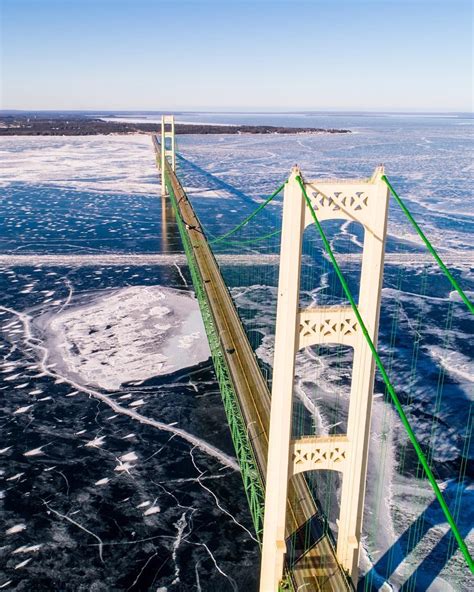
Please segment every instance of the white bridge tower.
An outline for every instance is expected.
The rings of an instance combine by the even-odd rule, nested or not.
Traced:
[[[260,592],[277,592],[283,572],[286,549],[286,514],[288,481],[297,473],[321,469],[338,471],[343,474],[337,543],[337,558],[356,584],[366,481],[369,437],[374,379],[374,360],[351,306],[300,308],[299,301],[302,245],[304,229],[314,222],[297,177],[301,176],[298,168],[294,166],[284,193],[273,378],[266,487]],[[324,179],[304,182],[305,189],[319,221],[341,219],[360,223],[364,229],[364,238],[358,307],[372,341],[377,342],[388,206],[389,191],[382,179],[383,167],[377,167],[371,179],[357,180]],[[347,431],[344,435],[306,436],[292,440],[292,409],[296,353],[299,349],[316,344],[344,344],[354,349]]]
[[[161,170],[162,178],[161,195],[166,196],[166,185],[164,181],[165,159],[167,159],[173,171],[176,169],[175,135],[175,126],[174,115],[162,115],[161,122]],[[167,140],[169,139],[170,141],[169,146]]]

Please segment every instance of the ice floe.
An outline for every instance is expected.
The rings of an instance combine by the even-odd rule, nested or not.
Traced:
[[[145,402],[142,398],[131,403],[130,404],[129,406],[132,407],[137,407],[141,406],[145,404]]]
[[[153,506],[144,511],[144,515],[147,516],[155,514],[160,512],[161,511],[160,507],[156,506]]]
[[[28,405],[19,408],[15,410],[13,414],[15,415],[18,414],[22,414],[27,412],[34,407],[32,406],[34,405]]]
[[[25,524],[21,523],[13,526],[8,529],[7,529],[5,534],[8,535],[15,534],[23,531],[27,528]]]
[[[6,481],[15,481],[20,479],[24,474],[24,472],[20,472],[6,479]]]
[[[119,463],[115,468],[114,470],[117,472],[124,472],[128,473],[134,466],[134,465],[128,462],[123,462],[119,461]]]
[[[38,551],[39,551],[42,546],[42,544],[36,544],[34,545],[27,546],[25,545],[21,546],[16,549],[11,553],[13,554],[17,554],[34,553]]]
[[[45,454],[42,449],[45,446],[41,446],[39,447],[28,451],[23,454],[26,457],[30,457],[37,456]]]
[[[106,485],[110,481],[109,478],[103,478],[95,482],[95,485],[98,486]]]
[[[16,565],[15,565],[14,569],[20,569],[26,566],[32,559],[31,557],[21,562]]]
[[[46,341],[50,359],[54,359],[62,374],[86,384],[95,384],[107,390],[118,390],[122,384],[134,381],[141,381],[154,376],[167,374],[209,359],[209,349],[197,301],[189,293],[158,286],[135,286],[91,296],[91,302],[72,307],[52,317],[45,313],[37,322],[39,327],[46,332]],[[131,403],[130,407],[137,407],[146,403],[142,398]]]
[[[129,462],[138,460],[138,457],[135,452],[132,451],[132,452],[126,454],[119,457],[120,461],[125,462]]]
[[[97,448],[102,446],[104,442],[105,438],[105,436],[99,436],[90,441],[85,444],[85,447],[93,447]]]

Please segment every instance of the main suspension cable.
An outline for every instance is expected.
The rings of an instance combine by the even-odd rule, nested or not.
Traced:
[[[225,240],[219,243],[223,245],[236,246],[251,244],[263,241],[278,235],[281,234],[281,229],[278,229],[267,234],[250,239],[238,240],[229,241]],[[211,245],[214,241],[210,241]]]
[[[262,203],[249,215],[237,225],[232,229],[219,237],[215,238],[209,242],[211,244],[219,243],[239,230],[243,227],[249,222],[262,210],[282,191],[287,181],[287,180],[279,187]]]
[[[381,179],[385,182],[390,191],[398,204],[428,249],[435,259],[439,266],[472,314],[474,314],[474,305],[468,298],[456,280],[452,275],[444,263],[431,243],[423,232],[418,224],[386,176],[382,175]]]

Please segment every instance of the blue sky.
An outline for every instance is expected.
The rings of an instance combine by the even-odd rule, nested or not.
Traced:
[[[308,0],[255,0],[251,2],[228,0],[0,0],[1,12],[0,69],[0,109],[176,110],[185,109],[282,110],[317,109],[469,111],[472,107],[472,9],[469,0]]]

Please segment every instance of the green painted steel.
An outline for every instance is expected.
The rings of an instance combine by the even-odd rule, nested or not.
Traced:
[[[287,181],[286,179],[270,196],[266,198],[264,202],[257,207],[253,212],[232,229],[223,235],[212,240],[210,243],[211,244],[219,243],[239,230],[243,227],[249,222],[262,210],[282,191]]]
[[[224,355],[199,268],[194,255],[193,246],[180,215],[176,197],[171,184],[165,174],[166,184],[172,203],[191,274],[193,284],[200,308],[210,347],[212,359],[222,398],[236,454],[240,466],[245,491],[258,541],[261,545],[263,529],[264,501],[264,486],[249,438],[247,429]]]
[[[230,246],[238,246],[257,243],[268,239],[281,234],[281,230],[277,230],[270,233],[250,239],[229,241],[225,240],[219,243],[219,245]]]
[[[462,553],[470,569],[474,574],[474,562],[447,504],[413,430],[410,424],[378,353],[361,316],[353,296],[338,264],[331,247],[306,191],[303,181],[298,175],[297,180],[302,190],[305,200],[332,264],[358,321],[361,329],[384,381],[385,385],[420,462],[431,485],[433,490]]]
[[[470,311],[470,312],[474,314],[474,305],[468,298],[460,286],[439,256],[437,252],[420,227],[406,206],[385,175],[380,178],[385,182],[396,201],[416,231],[428,249],[435,259],[439,266]]]
[[[296,590],[289,572],[286,572],[284,577],[281,581],[279,585],[278,592],[296,592]]]

